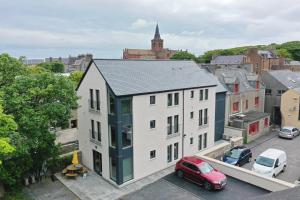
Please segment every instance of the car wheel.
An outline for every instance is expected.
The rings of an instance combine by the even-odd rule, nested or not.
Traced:
[[[179,178],[183,178],[184,172],[182,170],[178,170],[177,173],[176,173]]]
[[[285,164],[281,172],[283,172],[281,173],[285,172],[286,168],[286,166]]]
[[[275,173],[274,175],[273,173],[272,178],[276,178]]]
[[[209,191],[212,189],[212,184],[206,181],[204,184],[204,188]]]

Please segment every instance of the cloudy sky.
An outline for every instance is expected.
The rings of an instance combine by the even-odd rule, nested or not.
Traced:
[[[0,53],[6,52],[14,56],[19,56],[23,55],[29,58],[40,58],[52,56],[62,56],[75,55],[81,53],[93,53],[96,58],[121,58],[123,48],[150,48],[150,41],[154,34],[155,24],[159,23],[161,35],[164,40],[165,47],[173,49],[186,49],[198,55],[208,50],[246,45],[257,44],[279,43],[294,40],[300,40],[300,0],[294,0],[170,0],[0,0]]]

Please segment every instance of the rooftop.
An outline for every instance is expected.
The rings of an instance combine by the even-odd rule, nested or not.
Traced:
[[[224,64],[228,65],[237,64],[243,64],[245,56],[243,55],[237,55],[223,56],[219,55],[221,56],[217,56],[211,60],[211,64],[221,64],[219,65]]]
[[[132,60],[110,59],[94,59],[93,62],[99,70],[115,95],[119,96],[134,95],[178,90],[194,88],[217,86],[218,83],[213,75],[205,70],[199,68],[197,64],[193,61],[158,60]]]
[[[281,84],[290,89],[295,88],[296,88],[300,87],[300,73],[298,72],[293,72],[289,70],[270,70],[265,73],[267,73],[271,76],[278,80]]]

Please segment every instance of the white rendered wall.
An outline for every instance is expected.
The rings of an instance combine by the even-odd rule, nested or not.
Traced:
[[[77,92],[79,98],[78,102],[79,106],[78,111],[78,130],[79,148],[82,153],[82,161],[84,165],[93,170],[93,155],[92,150],[96,150],[102,154],[102,176],[107,179],[109,179],[109,156],[108,149],[109,151],[108,142],[108,122],[107,99],[107,94],[106,83],[98,70],[94,64],[92,64],[89,69],[84,78]],[[95,130],[97,131],[96,125],[96,121],[101,121],[101,145],[98,145],[90,141],[90,134],[89,130],[91,129],[91,119],[94,119],[95,123]],[[97,88],[100,92],[100,113],[94,112],[89,111],[89,103],[90,95],[89,90],[94,89],[94,100],[96,99],[95,90]]]

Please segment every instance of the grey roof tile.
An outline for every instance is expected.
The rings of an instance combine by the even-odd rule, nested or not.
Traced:
[[[268,73],[286,87],[290,89],[300,87],[300,73],[298,72],[293,72],[289,70],[270,70],[265,73]]]
[[[237,55],[223,56],[219,55],[221,56],[216,56],[215,58],[211,60],[211,64],[224,64],[228,65],[233,64],[242,64],[245,57],[244,55]]]
[[[94,59],[93,61],[110,87],[117,96],[132,95],[146,93],[152,93],[166,91],[201,87],[212,86],[216,86],[218,83],[212,74],[203,69],[200,69],[196,63],[192,61],[157,60],[118,60]]]

